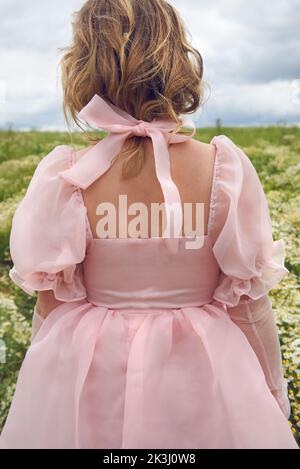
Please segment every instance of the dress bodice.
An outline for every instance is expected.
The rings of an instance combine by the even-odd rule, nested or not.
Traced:
[[[168,250],[162,238],[155,238],[143,239],[139,238],[117,239],[95,239],[89,245],[83,266],[84,283],[86,287],[88,301],[94,304],[114,308],[175,308],[193,306],[199,306],[210,302],[218,281],[219,267],[214,257],[210,238],[205,235],[202,247],[195,249],[189,249],[186,245],[186,238],[179,238],[179,251],[174,254]]]

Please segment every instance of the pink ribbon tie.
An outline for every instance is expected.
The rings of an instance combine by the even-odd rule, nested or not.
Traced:
[[[127,138],[131,136],[148,137],[152,139],[156,174],[163,193],[166,212],[166,225],[163,238],[181,236],[183,218],[181,200],[178,189],[171,177],[170,162],[170,157],[168,149],[168,143],[181,143],[192,137],[195,133],[194,121],[185,119],[181,122],[183,127],[192,127],[193,131],[190,136],[175,134],[171,136],[170,132],[176,127],[176,121],[155,119],[151,122],[136,119],[124,111],[112,104],[107,102],[96,94],[86,106],[80,111],[79,116],[91,126],[109,132],[109,134],[90,149],[70,169],[60,172],[60,176],[70,183],[82,189],[86,189],[109,169],[113,159],[121,150]]]

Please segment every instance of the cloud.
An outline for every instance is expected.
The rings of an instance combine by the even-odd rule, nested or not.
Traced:
[[[189,2],[189,8],[184,8],[185,2],[179,0],[178,4],[184,12],[187,27],[191,30],[196,46],[204,56],[205,68],[209,75],[223,81],[237,80],[241,82],[262,82],[278,80],[292,80],[300,77],[300,33],[299,29],[300,19],[300,5],[298,0],[267,0],[263,2],[256,0],[249,2],[242,0],[229,0],[205,2],[201,0]]]
[[[275,81],[271,82],[250,84],[245,83],[239,84],[231,83],[223,84],[212,89],[210,100],[203,107],[202,112],[198,118],[198,123],[202,126],[209,125],[218,118],[228,125],[264,125],[268,123],[289,123],[300,122],[300,116],[299,107],[300,83],[296,84],[299,91],[289,82],[285,81]],[[241,115],[243,118],[241,122]]]
[[[212,125],[219,116],[225,124],[244,125],[275,123],[281,120],[289,122],[300,122],[300,111],[299,100],[293,98],[297,84],[295,80],[300,79],[300,62],[299,58],[300,44],[300,0],[253,0],[249,3],[245,0],[171,0],[182,16],[187,27],[192,36],[193,45],[201,52],[204,60],[205,80],[209,83],[211,90],[210,96],[203,108],[194,118],[201,125]],[[71,38],[71,14],[83,4],[82,0],[51,1],[43,0],[29,0],[25,2],[14,0],[2,0],[0,23],[0,53],[1,59],[0,82],[0,127],[12,122],[15,128],[38,128],[61,129],[65,126],[61,106],[62,97],[59,65],[60,53],[58,48],[68,45]]]
[[[0,54],[1,58],[0,87],[2,96],[0,110],[0,126],[4,127],[10,123],[16,128],[46,127],[53,128],[64,128],[64,123],[61,108],[62,91],[61,93],[59,63],[60,53],[58,49],[67,45],[71,37],[71,13],[81,6],[82,2],[73,0],[67,2],[30,0],[26,2],[21,2],[14,0],[2,0],[1,7],[0,34]]]

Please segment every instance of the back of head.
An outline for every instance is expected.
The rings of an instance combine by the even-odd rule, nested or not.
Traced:
[[[177,123],[179,132],[181,125],[180,114],[193,113],[201,105],[203,67],[202,58],[198,51],[189,44],[183,23],[177,11],[166,0],[87,0],[79,11],[74,13],[72,44],[67,49],[61,61],[64,102],[64,112],[68,122],[70,117],[80,126],[77,114],[91,99],[95,93],[140,120],[150,121],[154,119],[174,119]],[[133,137],[127,150],[123,175],[131,175],[139,172],[143,163],[143,138]]]

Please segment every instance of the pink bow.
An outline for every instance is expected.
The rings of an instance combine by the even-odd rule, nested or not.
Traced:
[[[112,160],[120,151],[126,139],[132,135],[151,138],[153,143],[156,174],[163,193],[166,213],[166,227],[162,237],[175,236],[182,231],[182,210],[180,194],[171,176],[168,146],[167,142],[178,143],[185,141],[196,133],[193,121],[189,120],[183,120],[183,127],[192,127],[193,133],[189,136],[176,134],[172,136],[168,133],[176,127],[175,121],[155,119],[151,122],[138,120],[112,104],[107,102],[96,94],[92,99],[82,110],[78,115],[91,126],[108,131],[109,135],[94,146],[69,169],[60,173],[61,177],[80,188],[85,189],[89,186],[110,168]]]

